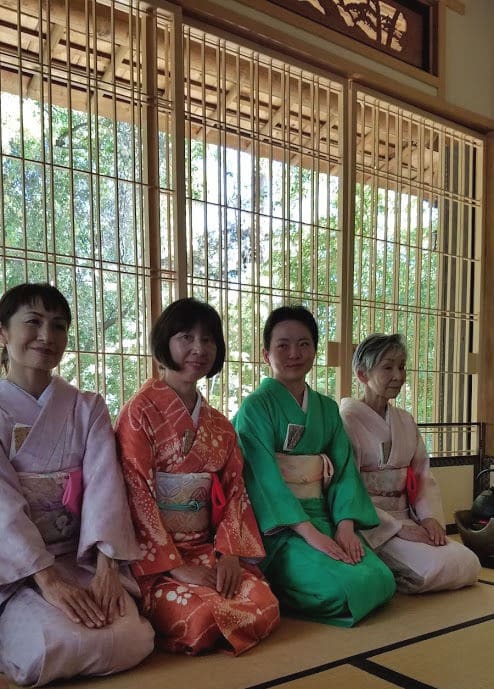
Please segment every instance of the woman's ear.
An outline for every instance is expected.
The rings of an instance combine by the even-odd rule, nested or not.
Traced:
[[[270,365],[269,356],[269,351],[264,348],[262,348],[262,354],[264,362],[268,365]]]
[[[364,385],[368,383],[368,377],[365,372],[364,372],[361,370],[357,370],[356,375],[360,383],[364,384]]]

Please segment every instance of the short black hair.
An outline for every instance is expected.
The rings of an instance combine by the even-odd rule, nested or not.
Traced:
[[[283,306],[273,310],[266,321],[263,332],[263,344],[265,350],[269,350],[272,336],[272,332],[275,326],[281,322],[291,320],[298,321],[307,327],[311,334],[315,349],[317,349],[319,336],[317,324],[313,315],[307,308],[301,305]]]
[[[171,337],[180,332],[186,332],[200,324],[211,336],[214,340],[217,348],[216,357],[212,367],[206,377],[211,378],[222,369],[225,357],[226,348],[220,316],[212,306],[191,297],[179,299],[168,306],[161,314],[153,326],[150,337],[152,354],[159,364],[171,370],[178,370],[177,364],[173,361],[170,351],[169,344]]]
[[[47,283],[23,283],[7,290],[0,299],[0,325],[7,327],[12,316],[22,307],[26,305],[32,306],[37,300],[41,300],[45,309],[51,312],[60,311],[67,323],[67,328],[70,326],[72,318],[70,307],[64,295],[55,287]],[[0,357],[0,366],[7,372],[9,362],[7,348],[3,347]]]
[[[70,326],[72,318],[70,307],[64,295],[55,287],[47,283],[24,283],[11,288],[5,292],[0,300],[0,325],[7,326],[11,317],[23,306],[28,305],[33,305],[38,299],[42,302],[45,309],[51,312],[60,311],[67,322],[67,326]]]

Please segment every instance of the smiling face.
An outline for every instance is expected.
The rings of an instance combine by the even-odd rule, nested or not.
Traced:
[[[166,369],[166,379],[171,381],[172,378],[183,383],[195,383],[210,372],[216,359],[217,345],[212,335],[199,324],[189,330],[178,332],[169,339],[169,349],[173,361],[177,366],[178,370]]]
[[[59,364],[67,344],[68,323],[62,311],[48,311],[44,306],[42,301],[38,299],[31,304],[26,304],[20,307],[10,318],[7,324],[0,326],[0,339],[7,349],[9,362],[8,367],[8,377],[14,381],[28,371],[37,371],[45,374],[49,372]]]
[[[364,386],[364,396],[368,396],[374,398],[379,398],[386,401],[396,398],[400,391],[406,379],[406,357],[400,349],[394,348],[386,351],[380,361],[369,371],[366,372],[358,371],[358,377],[360,381]]]
[[[302,322],[295,320],[286,320],[275,325],[272,331],[269,349],[263,349],[264,361],[271,367],[274,378],[289,388],[294,384],[303,382],[306,375],[312,367],[316,353],[316,349],[309,329]]]

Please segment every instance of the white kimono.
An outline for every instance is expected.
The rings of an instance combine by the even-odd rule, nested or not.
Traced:
[[[407,411],[388,405],[385,420],[364,402],[345,397],[341,402],[340,413],[347,433],[352,443],[356,462],[380,519],[381,525],[362,534],[369,544],[394,572],[398,590],[407,593],[419,593],[427,591],[458,588],[475,583],[481,567],[477,556],[462,544],[449,540],[445,546],[435,546],[401,539],[397,535],[403,524],[419,523],[422,519],[433,517],[444,527],[444,517],[439,489],[431,473],[429,460],[425,446],[413,417]],[[416,494],[414,506],[410,506],[407,493],[407,471],[410,466],[416,480]]]
[[[53,564],[63,577],[87,587],[95,570],[97,548],[113,559],[126,561],[140,558],[128,509],[124,484],[116,457],[114,436],[107,408],[100,395],[81,392],[56,376],[38,400],[6,380],[0,380],[0,532],[3,538],[0,553],[0,671],[19,684],[41,685],[56,679],[79,675],[108,674],[134,666],[152,651],[154,634],[150,624],[140,616],[132,599],[126,592],[126,614],[107,627],[93,629],[74,623],[59,609],[47,602],[40,594],[31,575]],[[125,564],[121,572],[122,585],[134,596],[140,593]]]

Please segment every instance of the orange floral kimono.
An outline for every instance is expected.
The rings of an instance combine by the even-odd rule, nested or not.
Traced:
[[[257,568],[241,560],[243,572],[240,590],[233,598],[227,599],[208,586],[181,583],[167,574],[169,570],[184,564],[215,566],[217,553],[230,554],[249,559],[261,559],[265,554],[253,512],[242,479],[243,462],[233,427],[228,420],[202,398],[192,416],[173,389],[161,381],[149,380],[121,411],[116,430],[123,470],[128,488],[130,506],[143,559],[132,566],[142,593],[144,614],[148,616],[158,633],[158,641],[165,650],[195,654],[212,646],[223,637],[237,654],[249,649],[269,634],[279,623],[278,602]],[[214,529],[211,522],[211,478],[214,490],[221,492],[225,504]]]

